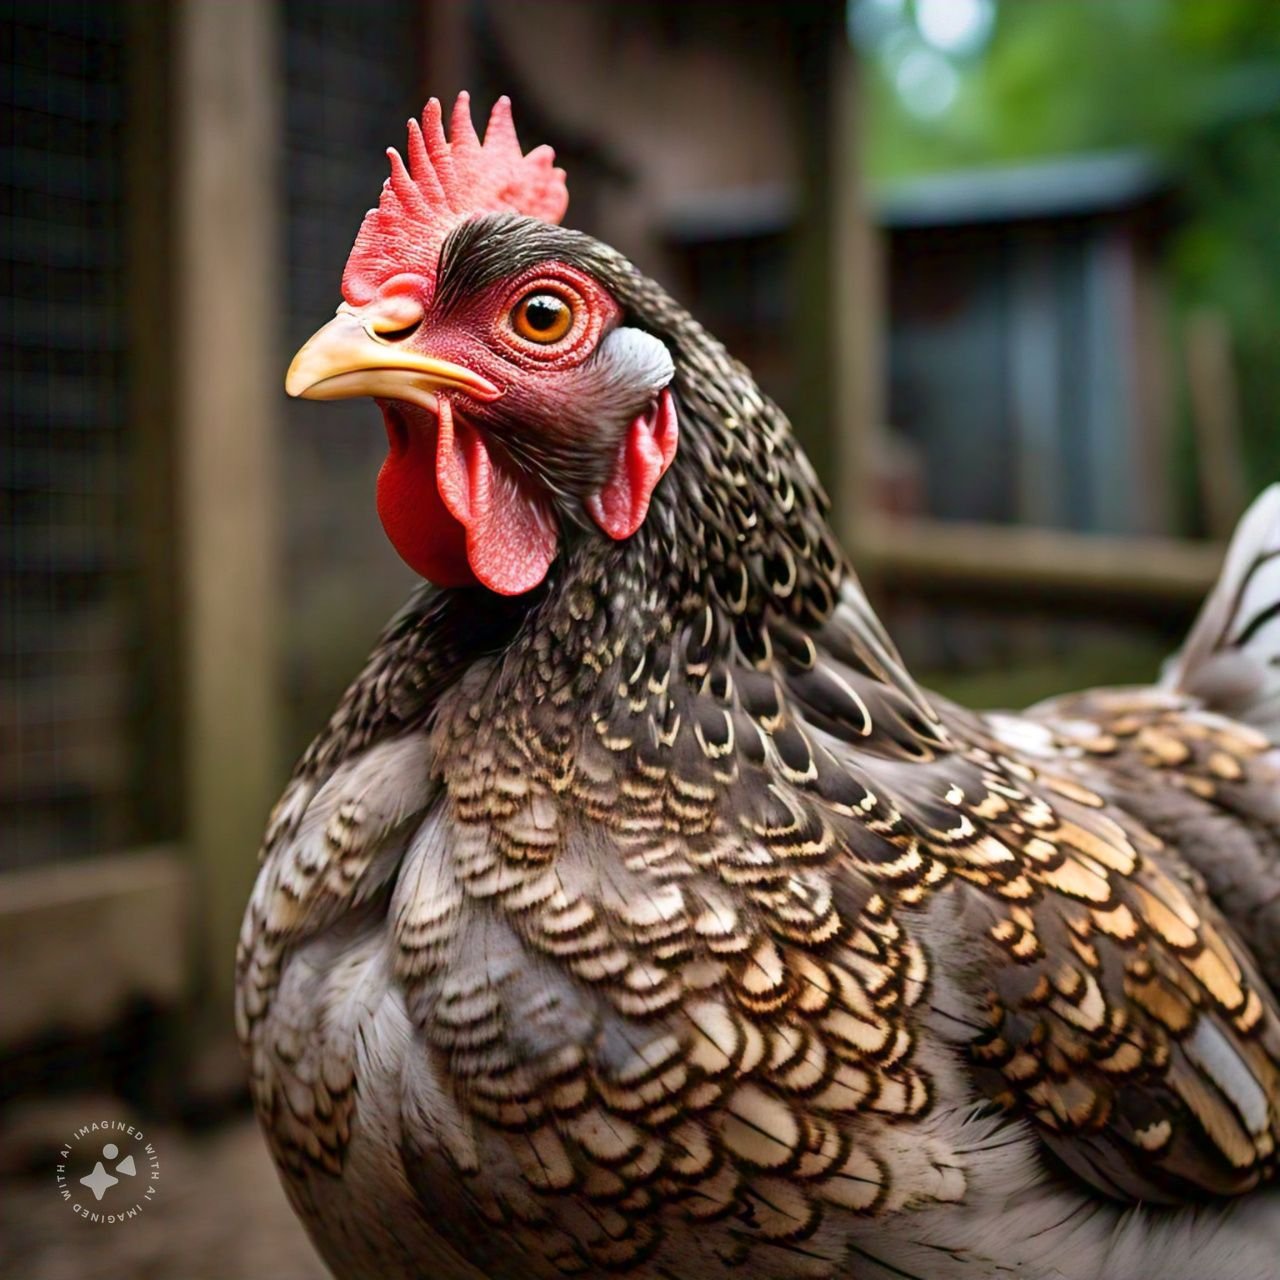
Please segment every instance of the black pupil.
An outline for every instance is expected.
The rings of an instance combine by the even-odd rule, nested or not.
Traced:
[[[560,323],[565,305],[561,300],[549,295],[535,295],[527,300],[524,306],[524,318],[529,328],[537,332],[544,332],[550,330]]]

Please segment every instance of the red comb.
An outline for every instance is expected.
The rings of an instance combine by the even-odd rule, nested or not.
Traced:
[[[470,117],[469,94],[462,92],[455,102],[450,125],[451,140],[445,141],[440,101],[431,98],[424,110],[420,128],[417,120],[409,120],[408,167],[394,148],[388,150],[392,174],[384,184],[378,206],[366,214],[344,271],[341,290],[352,306],[367,303],[386,280],[403,272],[417,273],[434,283],[440,249],[452,229],[475,213],[509,211],[559,223],[569,202],[564,171],[553,166],[554,154],[549,146],[539,146],[524,156],[514,128],[509,98],[499,98],[492,111],[482,144],[477,137]]]

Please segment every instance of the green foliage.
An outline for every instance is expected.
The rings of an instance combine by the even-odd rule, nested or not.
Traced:
[[[1170,285],[1179,308],[1212,305],[1226,312],[1235,339],[1252,479],[1259,485],[1280,475],[1280,66],[1280,4],[1273,0],[1001,0],[983,48],[962,55],[929,48],[916,21],[917,0],[855,0],[850,13],[869,65],[867,145],[872,177],[881,181],[924,172],[1037,159],[1063,153],[1141,146],[1165,159],[1179,195],[1181,221],[1170,251]],[[903,60],[922,50],[954,72],[954,93],[946,109],[904,93]]]

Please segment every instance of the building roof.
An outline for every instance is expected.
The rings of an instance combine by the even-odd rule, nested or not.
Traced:
[[[1091,215],[1131,208],[1167,191],[1171,183],[1166,170],[1151,154],[1137,150],[1075,155],[1051,161],[1010,167],[981,168],[927,175],[887,185],[874,193],[874,213],[877,223],[888,230]]]

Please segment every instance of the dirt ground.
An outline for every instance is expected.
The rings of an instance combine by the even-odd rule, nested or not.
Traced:
[[[330,1276],[312,1249],[288,1205],[253,1120],[239,1116],[208,1134],[151,1126],[145,1137],[154,1145],[154,1198],[145,1202],[135,1218],[114,1223],[85,1221],[61,1195],[57,1180],[59,1150],[78,1126],[104,1109],[62,1105],[27,1111],[15,1120],[6,1116],[0,1191],[0,1276],[17,1280],[327,1280]],[[75,1198],[91,1205],[92,1196],[80,1190]],[[114,1135],[97,1138],[97,1149]],[[82,1146],[98,1137],[85,1135]]]

